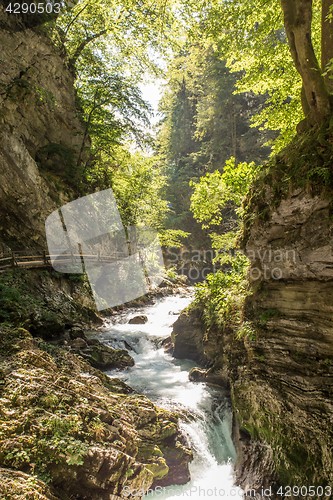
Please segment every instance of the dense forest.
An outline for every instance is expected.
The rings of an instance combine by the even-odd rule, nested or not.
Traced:
[[[236,448],[235,484],[258,499],[271,498],[291,498],[330,498],[333,484],[332,405],[333,355],[332,318],[333,148],[333,0],[227,0],[151,0],[54,0],[0,1],[1,74],[0,79],[0,353],[0,396],[5,408],[0,413],[0,476],[5,500],[125,499],[124,486],[132,488],[132,500],[140,500],[149,488],[188,483],[192,454],[177,422],[198,418],[176,408],[158,408],[147,397],[136,394],[123,380],[105,375],[105,370],[134,367],[134,351],[124,341],[119,350],[87,338],[83,330],[113,320],[123,306],[97,313],[87,275],[52,271],[46,253],[45,220],[63,206],[82,197],[112,188],[130,249],[129,227],[150,228],[157,232],[166,268],[155,290],[144,268],[150,292],[127,307],[140,307],[157,297],[186,293],[186,286],[196,281],[191,302],[173,326],[171,337],[159,345],[178,359],[191,359],[201,366],[190,371],[191,383],[203,382],[223,389],[232,403],[232,438]],[[153,108],[143,97],[142,86],[162,82],[157,123],[152,127]],[[19,269],[19,263],[38,252],[44,269]],[[26,377],[26,389],[19,384]]]

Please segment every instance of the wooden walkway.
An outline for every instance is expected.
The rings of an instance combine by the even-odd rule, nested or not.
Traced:
[[[40,253],[36,252],[32,254],[29,254],[25,251],[15,251],[7,254],[0,253],[0,271],[11,268],[25,268],[29,269],[38,268],[48,268],[52,267],[51,260],[53,256],[44,251]],[[82,262],[83,258],[85,263],[88,261],[103,264],[108,264],[117,261],[118,259],[128,257],[122,252],[115,252],[111,255],[107,256],[101,256],[100,253],[87,255],[76,254],[62,255],[61,258],[57,257],[57,265]]]

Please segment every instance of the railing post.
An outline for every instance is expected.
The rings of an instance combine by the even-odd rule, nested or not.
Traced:
[[[43,251],[43,256],[44,264],[47,265],[48,264],[46,256],[46,250]]]
[[[98,262],[100,262],[100,250],[98,250]]]
[[[13,250],[12,255],[12,267],[15,267],[16,266],[15,253]]]

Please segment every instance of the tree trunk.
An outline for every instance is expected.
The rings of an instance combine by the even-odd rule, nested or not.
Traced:
[[[313,47],[311,37],[312,5],[312,0],[281,0],[281,4],[284,16],[284,23],[291,53],[293,59],[297,70],[302,78],[305,96],[310,109],[310,119],[314,122],[320,123],[326,115],[331,111],[330,96],[320,69]]]
[[[330,9],[328,8],[333,4],[333,0],[322,0],[322,16],[321,47],[322,50],[321,55],[321,68],[324,73],[327,65],[333,57],[333,20],[327,19]],[[333,77],[333,71],[329,71],[327,75],[324,76],[326,86],[330,93],[333,93],[333,78],[329,78],[330,76]]]

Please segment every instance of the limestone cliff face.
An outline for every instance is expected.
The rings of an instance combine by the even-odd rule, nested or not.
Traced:
[[[243,316],[252,326],[257,338],[237,340],[233,331],[229,329],[212,329],[202,333],[201,340],[205,354],[215,361],[212,370],[222,386],[230,384],[234,413],[234,441],[239,451],[236,467],[237,481],[244,489],[257,489],[257,498],[261,498],[262,487],[277,490],[280,485],[333,485],[333,308],[333,252],[332,237],[333,223],[330,210],[330,200],[311,196],[298,189],[280,203],[277,208],[266,210],[266,220],[253,225],[248,231],[244,250],[252,262],[249,274],[253,293],[246,299]],[[265,203],[269,206],[272,194],[267,187]]]
[[[246,364],[238,367],[233,377],[233,396],[236,414],[244,431],[251,434],[253,447],[256,441],[267,445],[260,453],[271,461],[271,469],[280,484],[333,484],[333,326],[332,322],[333,270],[332,220],[330,210],[330,200],[310,196],[301,190],[296,190],[288,199],[282,200],[277,209],[270,212],[267,220],[251,227],[245,249],[252,262],[249,274],[255,292],[246,300],[244,318],[253,322],[257,335],[256,340],[245,340]],[[271,194],[267,188],[265,202],[269,204]]]
[[[69,200],[71,192],[60,191],[53,174],[60,171],[65,167],[67,153],[69,159],[80,151],[83,138],[83,127],[76,115],[74,81],[73,76],[66,66],[66,61],[45,37],[29,29],[16,31],[6,22],[4,8],[0,5],[0,18],[2,29],[0,33],[1,58],[0,67],[0,241],[3,249],[22,247],[23,240],[26,247],[45,246],[44,222],[47,216],[57,207]],[[36,162],[43,167],[43,175]]]

